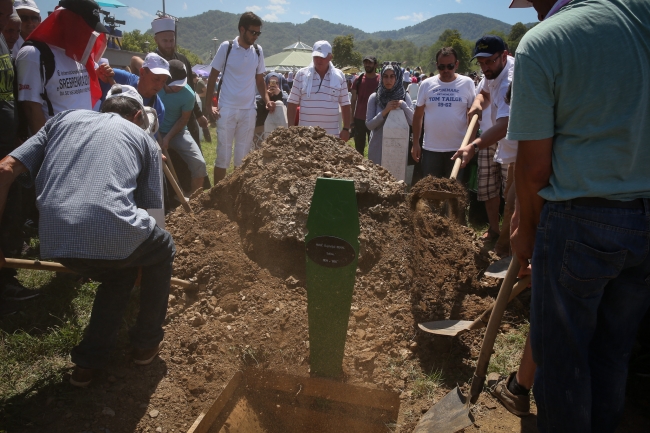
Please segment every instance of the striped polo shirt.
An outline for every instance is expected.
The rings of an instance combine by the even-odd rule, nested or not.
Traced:
[[[338,136],[340,131],[339,114],[339,106],[343,106],[350,105],[348,93],[347,84],[344,79],[340,84],[336,77],[331,77],[331,72],[328,70],[322,81],[320,75],[316,72],[312,74],[312,81],[311,94],[307,98],[306,87],[303,91],[303,82],[307,79],[307,74],[308,68],[302,68],[296,74],[288,103],[296,104],[300,106],[300,115],[299,126],[318,126],[323,128],[330,134]]]

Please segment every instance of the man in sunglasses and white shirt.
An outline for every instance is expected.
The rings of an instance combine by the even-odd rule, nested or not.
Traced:
[[[474,101],[476,92],[474,83],[471,78],[456,73],[459,63],[456,51],[451,47],[444,47],[436,55],[436,61],[439,74],[423,82],[419,88],[416,107],[413,120],[413,146],[411,152],[414,159],[421,162],[422,171],[424,176],[430,175],[447,178],[451,175],[454,163],[451,158],[460,146],[467,130],[467,113]],[[419,141],[423,125],[424,127],[424,138],[423,149],[420,148]]]
[[[262,47],[255,43],[261,32],[262,22],[259,16],[250,11],[241,15],[238,25],[239,36],[231,41],[224,41],[220,46],[211,64],[212,68],[207,83],[207,95],[212,95],[220,72],[223,72],[219,90],[218,107],[212,107],[212,103],[206,103],[202,110],[207,117],[211,113],[217,117],[217,155],[214,165],[214,180],[215,184],[225,177],[227,169],[230,165],[234,139],[234,166],[240,166],[244,157],[252,150],[256,115],[255,87],[263,99],[269,112],[274,112],[276,102],[270,101],[263,76],[266,69]]]

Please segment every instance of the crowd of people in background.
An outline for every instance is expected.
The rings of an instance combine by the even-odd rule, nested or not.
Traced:
[[[524,273],[532,273],[531,329],[519,370],[497,381],[489,390],[513,413],[523,417],[530,413],[530,389],[534,387],[541,432],[613,431],[622,416],[626,376],[636,333],[650,306],[650,227],[650,180],[647,169],[650,154],[643,140],[650,135],[650,56],[644,41],[650,40],[650,8],[645,0],[512,0],[511,7],[534,7],[541,23],[525,35],[514,54],[499,36],[485,35],[475,42],[473,57],[477,71],[459,71],[459,58],[453,47],[442,47],[432,60],[436,73],[391,59],[364,56],[361,74],[346,75],[334,65],[332,45],[324,39],[313,44],[311,65],[294,71],[266,71],[263,47],[257,43],[264,24],[252,11],[240,16],[236,37],[219,45],[206,83],[193,73],[188,59],[176,50],[175,21],[165,16],[151,22],[158,49],[142,58],[134,57],[128,70],[113,69],[102,56],[108,31],[99,20],[99,5],[92,0],[64,0],[44,21],[34,0],[0,0],[0,151],[0,249],[5,256],[19,257],[25,250],[24,228],[38,228],[42,258],[60,261],[81,274],[101,282],[85,336],[71,355],[76,367],[70,381],[76,386],[88,385],[113,348],[129,294],[141,267],[141,310],[131,334],[134,362],[148,365],[159,352],[175,247],[156,209],[171,208],[173,199],[164,193],[162,166],[174,159],[186,196],[210,186],[200,136],[211,142],[209,124],[216,125],[215,183],[223,179],[232,163],[236,168],[253,148],[255,131],[278,106],[286,107],[288,125],[320,127],[346,143],[353,138],[355,150],[382,165],[383,128],[391,113],[401,109],[411,130],[408,153],[423,175],[448,178],[458,157],[463,168],[476,164],[476,197],[485,207],[489,227],[480,239],[500,257],[515,255]],[[603,53],[626,59],[630,82],[638,91],[631,100],[626,92],[611,92],[604,98],[600,71]],[[11,314],[19,308],[17,302],[38,296],[38,292],[21,286],[13,270],[1,268],[0,314]],[[479,119],[467,145],[459,147],[475,115]]]

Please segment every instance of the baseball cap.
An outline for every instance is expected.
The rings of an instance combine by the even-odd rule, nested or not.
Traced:
[[[370,61],[374,63],[377,63],[377,61],[376,57],[368,55],[363,58],[363,61],[367,61],[366,60]]]
[[[37,6],[35,2],[32,0],[15,0],[14,4],[14,8],[17,10],[24,9],[30,10],[34,12],[40,13],[40,11]]]
[[[100,21],[100,7],[94,0],[59,0],[59,6],[71,11],[83,18],[86,23],[94,30],[101,33],[110,33]]]
[[[155,74],[163,74],[167,75],[171,77],[169,70],[169,63],[162,57],[155,53],[149,53],[145,58],[142,66],[148,69]]]
[[[480,57],[489,57],[493,55],[498,52],[506,50],[506,47],[504,42],[500,37],[492,35],[486,35],[481,38],[476,42],[474,50],[474,54],[473,58]]]
[[[532,2],[528,0],[512,0],[511,4],[510,4],[509,8],[528,8],[533,6]]]
[[[174,59],[169,62],[169,69],[170,77],[167,81],[167,85],[171,87],[174,86],[185,86],[187,83],[187,72],[184,64],[179,60]]]
[[[106,99],[107,100],[113,97],[127,97],[136,100],[139,104],[141,108],[143,115],[143,124],[142,129],[146,130],[149,128],[150,124],[148,116],[146,114],[144,106],[142,97],[134,87],[127,85],[114,84],[111,88],[107,94]]]
[[[322,40],[314,43],[313,47],[312,56],[313,57],[315,56],[325,58],[330,54],[332,54],[332,49],[331,45],[328,41]]]

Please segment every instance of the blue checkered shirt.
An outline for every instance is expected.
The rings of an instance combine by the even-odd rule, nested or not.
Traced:
[[[45,258],[75,258],[117,260],[127,258],[153,231],[156,222],[144,209],[162,208],[162,193],[160,187],[160,162],[157,143],[136,125],[115,114],[78,110],[62,112],[50,119],[40,131],[15,150],[10,155],[24,164],[30,172],[21,182],[26,185],[35,183],[38,208],[40,212],[39,229],[41,256]]]

